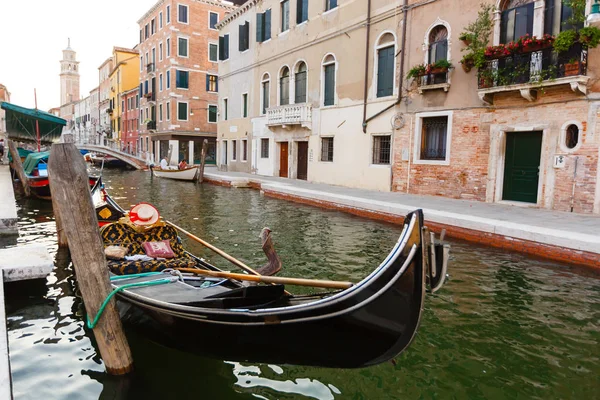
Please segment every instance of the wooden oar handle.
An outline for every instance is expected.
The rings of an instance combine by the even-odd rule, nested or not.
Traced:
[[[290,285],[326,288],[331,289],[347,289],[353,286],[353,283],[349,282],[324,280],[318,280],[295,278],[291,278],[267,276],[258,276],[243,274],[205,270],[190,268],[177,268],[179,271],[184,272],[207,276],[245,281]]]

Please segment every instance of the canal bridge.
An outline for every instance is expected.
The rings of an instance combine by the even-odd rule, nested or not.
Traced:
[[[78,149],[85,150],[92,152],[100,153],[112,156],[127,163],[129,165],[139,170],[148,168],[147,162],[142,158],[107,146],[95,144],[75,143]]]

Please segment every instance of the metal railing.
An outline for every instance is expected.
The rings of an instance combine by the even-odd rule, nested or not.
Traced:
[[[147,130],[156,130],[157,125],[156,121],[152,120],[147,123]]]
[[[578,42],[568,52],[558,53],[552,48],[514,54],[505,57],[488,60],[478,74],[478,88],[482,89],[519,84],[534,83],[542,83],[549,80],[571,76],[586,75],[587,71],[587,49]]]
[[[155,64],[153,63],[149,63],[146,65],[146,69],[147,73],[151,73],[155,71]]]
[[[448,68],[440,72],[434,72],[420,76],[418,80],[418,86],[422,87],[424,86],[428,86],[448,83]]]
[[[293,124],[309,125],[312,121],[312,105],[307,103],[303,103],[301,104],[294,104],[275,107],[267,109],[267,125],[295,125]]]

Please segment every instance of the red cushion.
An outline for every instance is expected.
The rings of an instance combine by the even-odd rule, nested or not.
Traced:
[[[175,254],[171,248],[169,240],[164,240],[157,242],[143,242],[142,246],[147,256],[154,258],[174,258]]]

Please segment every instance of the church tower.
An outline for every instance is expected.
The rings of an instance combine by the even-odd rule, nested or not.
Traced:
[[[69,39],[67,48],[63,50],[63,59],[60,61],[61,65],[61,72],[60,76],[61,86],[61,105],[80,100],[80,86],[79,63],[76,59],[76,53],[70,46],[70,39]]]

